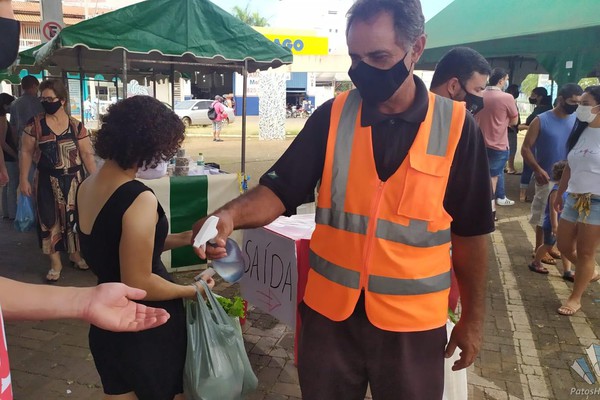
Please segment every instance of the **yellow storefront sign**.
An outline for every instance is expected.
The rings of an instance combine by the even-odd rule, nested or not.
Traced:
[[[291,49],[293,54],[302,55],[327,55],[329,52],[328,38],[314,35],[312,35],[310,30],[297,31],[289,29],[278,29],[259,27],[255,27],[255,29],[269,39],[276,43]]]

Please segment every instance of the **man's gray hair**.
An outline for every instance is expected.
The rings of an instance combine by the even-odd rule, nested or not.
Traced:
[[[425,20],[422,11],[421,5],[419,0],[357,0],[349,10],[347,16],[347,26],[346,33],[347,35],[351,25],[355,20],[364,21],[368,21],[383,12],[389,13],[393,18],[397,41],[403,48],[408,49],[424,31]]]

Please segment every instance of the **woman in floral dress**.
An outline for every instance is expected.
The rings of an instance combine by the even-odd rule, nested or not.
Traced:
[[[91,141],[83,124],[66,113],[65,108],[68,94],[62,83],[57,80],[46,80],[40,84],[41,102],[45,112],[33,118],[24,130],[21,146],[20,169],[20,190],[23,195],[30,196],[35,193],[40,236],[43,253],[50,257],[50,269],[45,278],[52,283],[60,278],[62,265],[59,251],[67,251],[70,260],[76,268],[86,270],[88,266],[79,254],[79,240],[75,228],[75,198],[78,185],[84,179],[85,171],[92,174],[96,168]],[[33,188],[28,179],[33,160],[37,165]]]

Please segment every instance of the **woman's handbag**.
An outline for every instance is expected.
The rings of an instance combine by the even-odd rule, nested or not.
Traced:
[[[187,400],[241,400],[258,386],[258,379],[253,372],[247,356],[239,323],[226,313],[204,281],[201,280],[207,299],[206,301],[197,290],[197,301],[186,300],[187,352],[184,373],[184,392]]]

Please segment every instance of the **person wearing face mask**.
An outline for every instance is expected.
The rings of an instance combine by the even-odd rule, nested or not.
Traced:
[[[532,122],[539,114],[543,113],[552,109],[551,98],[548,94],[546,88],[542,87],[535,87],[532,91],[528,99],[529,103],[534,106],[532,113],[527,117],[524,124],[519,124],[519,130],[526,130]]]
[[[529,99],[529,103],[535,106],[531,114],[526,119],[524,124],[519,123],[518,130],[527,130],[535,117],[542,113],[552,109],[552,100],[545,87],[537,87],[532,90]],[[533,172],[527,163],[523,163],[523,169],[520,181],[520,189],[519,200],[523,202],[532,201],[527,198],[527,192],[533,176]]]
[[[600,86],[590,86],[585,89],[576,112],[576,124],[567,141],[568,163],[562,176],[554,206],[557,211],[563,211],[558,225],[557,240],[559,248],[563,255],[576,265],[575,283],[571,294],[564,304],[557,310],[560,315],[573,316],[581,307],[582,297],[591,281],[598,280],[598,275],[595,269],[595,256],[600,244],[600,178],[600,125]],[[563,204],[562,195],[568,193],[567,199]]]
[[[508,87],[508,74],[503,68],[493,68],[488,85],[483,93],[484,109],[475,116],[485,139],[493,190],[495,194],[495,204],[503,206],[512,206],[514,202],[506,197],[503,171],[509,156],[508,127],[517,125],[519,114],[513,96],[504,92]]]
[[[31,75],[27,75],[21,79],[21,83],[22,95],[11,104],[10,111],[10,122],[12,129],[19,140],[23,134],[23,130],[31,119],[44,111],[42,107],[38,96],[39,82],[35,76]]]
[[[299,381],[303,400],[342,400],[364,398],[368,385],[375,400],[398,399],[433,400],[442,398],[444,353],[449,356],[461,349],[460,359],[454,365],[455,371],[472,364],[481,344],[487,262],[487,234],[495,230],[490,206],[491,188],[484,142],[473,117],[462,104],[430,92],[413,71],[425,47],[424,20],[419,0],[357,0],[348,13],[346,38],[352,63],[349,73],[356,89],[338,95],[314,111],[289,149],[261,178],[257,187],[213,213],[220,218],[215,248],[196,249],[198,256],[216,259],[225,256],[225,240],[235,228],[264,226],[282,214],[290,215],[319,186],[315,231],[310,242],[310,268],[305,294],[298,310],[302,323],[298,352]],[[446,327],[451,263],[457,276],[462,302],[462,315],[447,344]],[[193,228],[197,233],[206,219],[199,220]],[[454,81],[454,95],[459,95],[458,82]]]
[[[491,69],[490,65],[482,55],[473,49],[466,47],[456,47],[447,52],[439,61],[436,66],[430,87],[431,92],[443,97],[446,97],[456,101],[464,101],[467,109],[473,115],[480,111],[483,107],[483,99],[481,95],[486,85]],[[455,311],[457,307],[460,295],[458,285],[453,273],[452,285],[449,296],[449,308]]]
[[[484,57],[476,51],[467,47],[456,47],[446,53],[439,61],[436,66],[430,87],[430,91],[440,96],[449,98],[456,101],[464,101],[467,109],[474,115],[484,107],[482,95],[486,85],[487,80],[491,72],[491,67]]]
[[[62,267],[59,251],[66,251],[75,268],[85,270],[89,268],[80,255],[78,235],[74,227],[75,195],[78,186],[85,176],[85,169],[89,173],[94,173],[96,168],[91,140],[83,124],[68,115],[65,109],[68,93],[60,80],[45,80],[40,86],[41,104],[45,112],[33,118],[25,128],[21,141],[19,166],[20,170],[20,190],[22,195],[29,196],[35,194],[38,219],[43,253],[50,257],[50,268],[46,276],[47,281],[54,282],[60,278]],[[35,191],[28,178],[33,161],[37,163],[35,185]]]
[[[556,107],[551,110],[541,114],[534,118],[529,127],[521,148],[521,153],[524,160],[534,172],[535,182],[535,194],[531,206],[531,214],[530,223],[535,226],[536,234],[536,246],[534,250],[540,247],[543,243],[543,231],[544,213],[549,193],[552,187],[549,177],[552,175],[552,167],[556,162],[566,159],[566,143],[576,119],[574,114],[583,91],[578,84],[569,83],[562,86],[558,92]],[[560,253],[555,250],[542,259],[542,263],[556,265],[555,259],[560,258]],[[530,271],[545,274],[549,273],[547,269],[539,264],[529,264]]]

